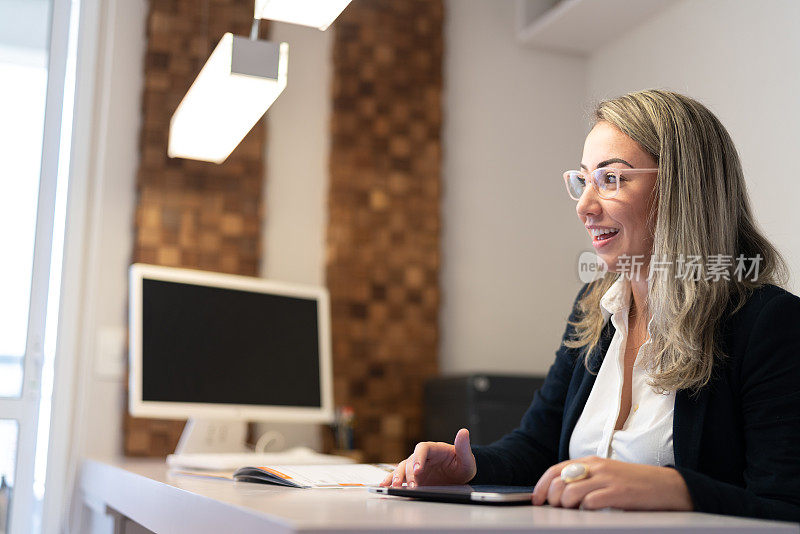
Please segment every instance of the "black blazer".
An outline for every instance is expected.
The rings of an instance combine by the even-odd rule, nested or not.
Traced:
[[[742,308],[723,322],[719,340],[726,358],[716,364],[712,381],[693,395],[687,390],[676,391],[673,424],[674,467],[684,478],[696,511],[743,516],[800,521],[800,298],[778,287],[767,285],[755,290]],[[588,372],[577,349],[569,349],[562,342],[542,388],[537,392],[519,427],[491,445],[473,448],[477,463],[477,475],[470,483],[534,485],[548,467],[569,458],[569,439],[586,402],[614,332],[614,326],[608,321],[590,364],[593,373]],[[573,334],[573,327],[568,325],[563,339]],[[578,310],[574,305],[570,320],[576,320]]]

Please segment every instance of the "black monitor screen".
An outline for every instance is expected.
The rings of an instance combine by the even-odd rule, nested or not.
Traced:
[[[142,290],[142,401],[309,407],[321,407],[319,343],[317,300],[156,280],[144,279]]]

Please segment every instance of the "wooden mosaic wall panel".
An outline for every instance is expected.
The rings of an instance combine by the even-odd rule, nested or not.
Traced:
[[[333,59],[333,99],[326,279],[331,293],[333,346],[336,405],[352,405],[356,416],[355,443],[370,460],[396,461],[408,455],[421,433],[422,382],[437,371],[440,245],[440,191],[443,3],[438,0],[355,0],[335,23]]]
[[[262,193],[265,167],[264,154],[265,131],[263,121],[254,128],[222,165],[179,159],[170,159],[166,154],[170,117],[223,34],[249,35],[253,12],[253,0],[150,0],[147,24],[147,43],[142,107],[143,119],[140,141],[141,157],[137,179],[138,197],[135,219],[135,242],[132,261],[145,263],[248,275],[258,275],[261,246]],[[125,429],[125,454],[139,456],[162,456],[173,452],[185,422],[134,418],[126,414]],[[261,23],[261,37],[266,38],[267,23]]]

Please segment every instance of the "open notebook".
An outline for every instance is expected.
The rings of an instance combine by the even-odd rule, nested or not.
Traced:
[[[271,484],[302,488],[332,488],[376,486],[396,467],[390,464],[345,464],[343,465],[289,465],[253,467],[244,467],[237,470],[233,475],[234,480],[238,481]]]

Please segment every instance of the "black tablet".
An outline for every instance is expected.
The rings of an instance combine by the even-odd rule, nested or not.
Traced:
[[[449,486],[423,486],[411,488],[407,487],[369,487],[370,492],[379,494],[403,497],[408,497],[421,500],[442,502],[470,504],[507,505],[532,505],[532,497],[533,487],[517,486],[467,485],[453,485]]]

